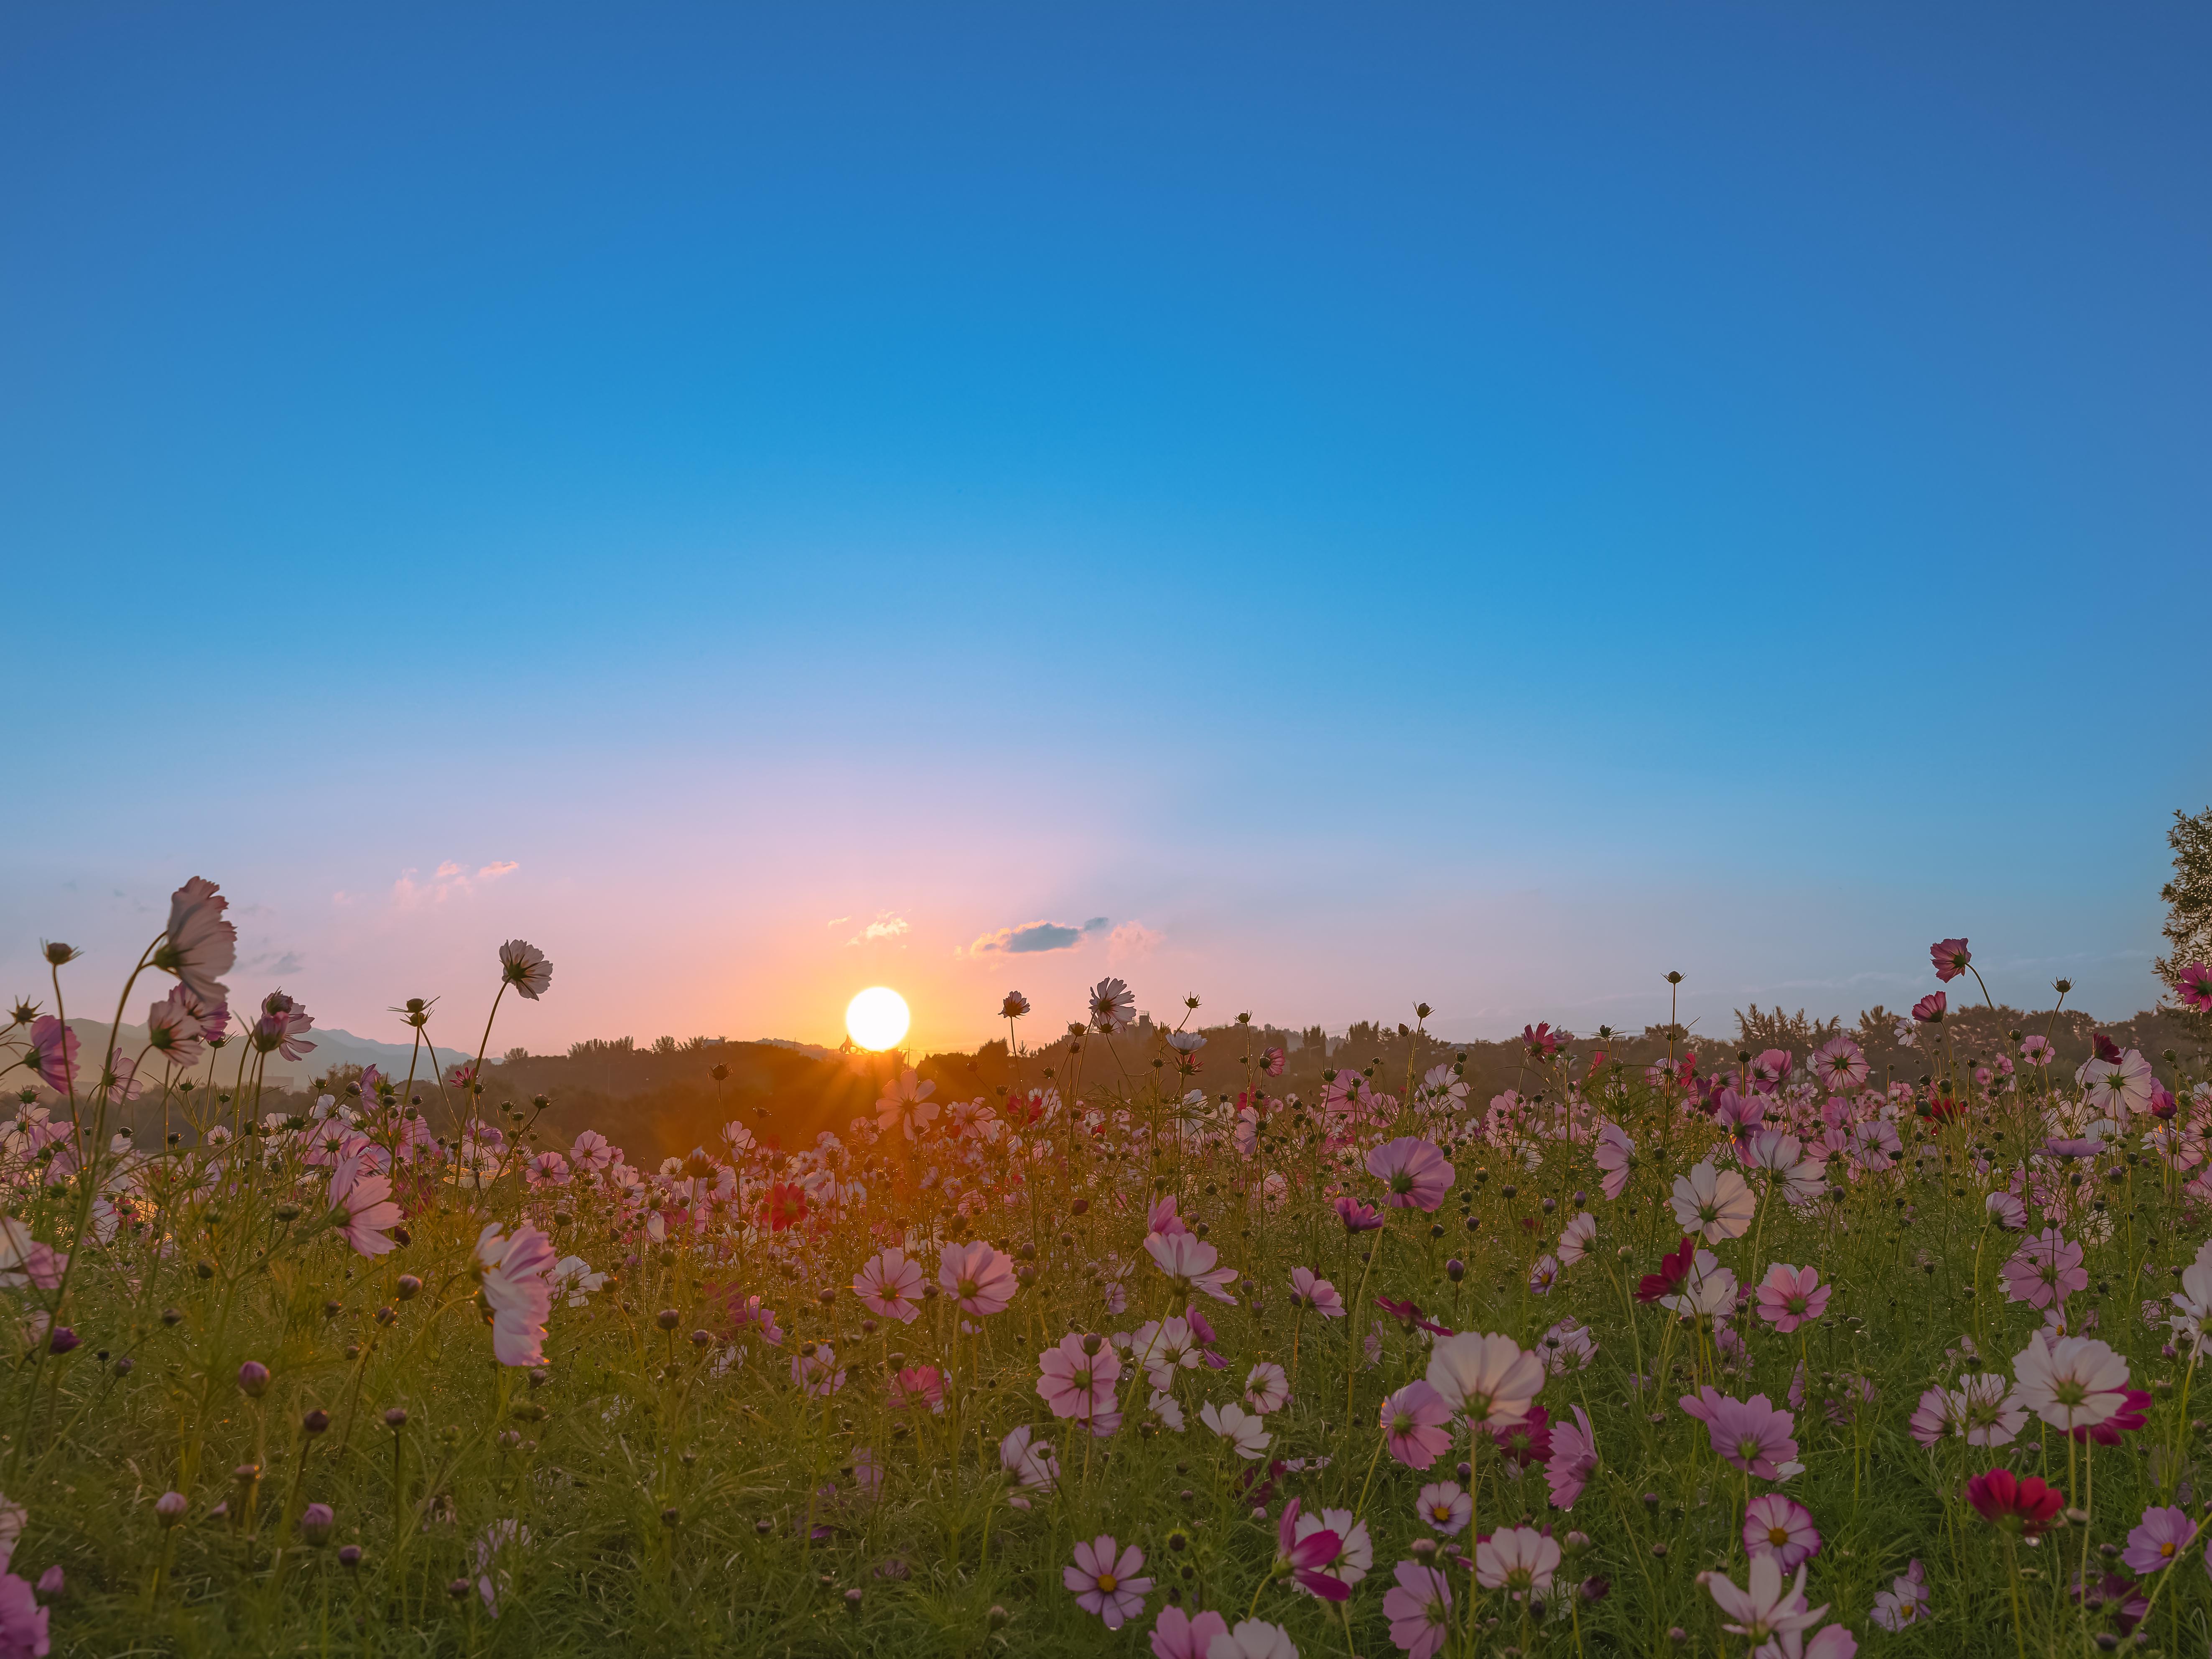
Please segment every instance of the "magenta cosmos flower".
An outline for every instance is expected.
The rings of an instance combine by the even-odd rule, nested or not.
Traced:
[[[1057,1417],[1094,1422],[1114,1408],[1115,1383],[1121,1375],[1121,1363],[1110,1345],[1098,1336],[1071,1334],[1040,1357],[1040,1375],[1035,1390]]]
[[[921,1267],[895,1246],[881,1251],[864,1263],[852,1280],[854,1296],[876,1316],[909,1323],[917,1317],[925,1282]]]
[[[1745,1547],[1748,1555],[1773,1554],[1784,1571],[1790,1571],[1819,1553],[1821,1540],[1808,1510],[1781,1494],[1767,1493],[1753,1498],[1747,1505],[1742,1531]]]
[[[1290,1279],[1294,1306],[1310,1306],[1323,1318],[1340,1318],[1346,1316],[1345,1304],[1340,1293],[1330,1281],[1318,1277],[1309,1268],[1300,1267],[1291,1269]]]
[[[926,1407],[933,1413],[941,1414],[944,1409],[942,1373],[934,1365],[901,1368],[888,1382],[888,1403],[892,1410],[902,1410],[912,1407]]]
[[[1916,1003],[1912,1011],[1913,1020],[1922,1023],[1940,1023],[1944,1017],[1948,1006],[1948,999],[1945,993],[1939,991],[1923,997]]]
[[[1063,1569],[1063,1582],[1085,1611],[1100,1615],[1109,1631],[1118,1630],[1129,1617],[1142,1613],[1145,1595],[1152,1586],[1151,1579],[1139,1576],[1145,1557],[1134,1544],[1117,1551],[1116,1540],[1109,1534],[1101,1534],[1090,1542],[1078,1541],[1073,1547],[1074,1565]]]
[[[2193,1540],[2198,1529],[2185,1510],[2178,1507],[2149,1507],[2143,1511],[2140,1524],[2129,1533],[2122,1559],[2130,1569],[2140,1575],[2171,1565]]]
[[[49,1609],[40,1606],[33,1585],[15,1574],[0,1575],[0,1654],[9,1659],[27,1659],[49,1653]]]
[[[1735,1467],[1769,1480],[1778,1478],[1778,1466],[1796,1460],[1799,1449],[1793,1437],[1794,1415],[1775,1409],[1765,1394],[1755,1395],[1747,1402],[1723,1395],[1709,1385],[1703,1385],[1697,1395],[1682,1396],[1679,1403],[1686,1412],[1706,1424],[1713,1449]]]
[[[1379,1419],[1389,1455],[1402,1464],[1415,1470],[1426,1470],[1451,1445],[1450,1423],[1454,1410],[1433,1386],[1418,1378],[1387,1397],[1382,1404]]]
[[[1344,1552],[1344,1538],[1325,1523],[1316,1525],[1311,1516],[1305,1526],[1300,1526],[1301,1500],[1292,1498],[1287,1504],[1279,1523],[1279,1550],[1274,1570],[1276,1577],[1288,1576],[1298,1586],[1320,1599],[1342,1602],[1351,1595],[1352,1584],[1328,1571]]]
[[[1822,1316],[1830,1300],[1832,1287],[1820,1284],[1817,1267],[1797,1268],[1787,1264],[1775,1263],[1757,1287],[1758,1315],[1784,1335],[1796,1331],[1802,1325]]]
[[[535,1367],[544,1364],[542,1346],[553,1293],[546,1273],[554,1264],[556,1255],[547,1236],[533,1227],[524,1226],[511,1237],[501,1237],[501,1224],[495,1221],[483,1228],[476,1248],[481,1289],[494,1314],[493,1335],[495,1355],[502,1365]]]
[[[1382,1202],[1392,1207],[1413,1207],[1433,1213],[1449,1193],[1455,1179],[1454,1167],[1434,1144],[1417,1137],[1401,1137],[1379,1145],[1368,1153],[1364,1164],[1370,1174],[1386,1183],[1388,1189]]]
[[[401,1206],[391,1199],[390,1178],[369,1166],[364,1155],[341,1158],[334,1166],[327,1193],[335,1223],[349,1243],[362,1256],[375,1257],[398,1248],[386,1231],[404,1218]]]
[[[1154,1659],[1206,1659],[1213,1640],[1228,1638],[1228,1626],[1222,1614],[1209,1610],[1193,1616],[1178,1606],[1170,1605],[1161,1610],[1149,1640]]]
[[[1953,938],[1938,941],[1930,947],[1931,957],[1938,980],[1946,983],[1967,970],[1971,961],[1968,942],[1965,938]]]
[[[1012,1302],[1017,1283],[1012,1260],[986,1242],[978,1241],[964,1244],[947,1244],[941,1251],[939,1283],[963,1313],[975,1316],[988,1316],[1004,1310]]]
[[[181,984],[149,1006],[147,1018],[149,1048],[161,1054],[168,1066],[187,1070],[198,1063],[204,1051],[203,1026],[197,1006]],[[364,1101],[370,1099],[369,1091],[364,1090]]]
[[[2184,968],[2178,978],[2176,990],[2178,998],[2186,1006],[2199,1012],[2212,1012],[2212,966],[2202,962],[2194,962]]]
[[[1431,1659],[1444,1645],[1450,1633],[1451,1595],[1447,1575],[1434,1566],[1406,1560],[1395,1568],[1395,1585],[1385,1594],[1382,1612],[1389,1621],[1391,1642],[1413,1659]]]

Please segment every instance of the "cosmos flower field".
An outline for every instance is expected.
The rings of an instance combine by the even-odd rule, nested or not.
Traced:
[[[225,896],[195,878],[117,1001],[153,1034],[138,1052],[84,1052],[58,1012],[88,999],[55,945],[52,1006],[22,1005],[0,1047],[19,1109],[1,1145],[0,1289],[14,1332],[0,1432],[0,1659],[38,1654],[1129,1654],[1251,1659],[1325,1654],[1814,1656],[2203,1651],[2212,1637],[2200,1323],[2212,1312],[2212,1087],[2183,1060],[2118,1048],[2063,1073],[2046,1033],[2021,1031],[1999,1064],[1966,1064],[1949,1047],[1944,1015],[1978,977],[1964,939],[1938,943],[1911,1033],[1926,1080],[1877,1077],[1847,1036],[1807,1054],[1692,1051],[1626,1063],[1597,1041],[1532,1026],[1517,1086],[1477,1100],[1448,1045],[1395,1077],[1346,1066],[1310,1098],[1279,1092],[1280,1052],[1179,1030],[1137,1037],[1128,988],[1101,982],[1060,1066],[979,1099],[954,1099],[888,1062],[876,1111],[799,1150],[765,1146],[740,1121],[688,1157],[641,1170],[598,1131],[554,1145],[479,1066],[362,1081],[298,1116],[259,1109],[261,1069],[311,1048],[312,1017],[283,994],[232,1010]],[[486,1048],[504,998],[553,995],[553,964],[520,939],[485,962]],[[2193,965],[2172,989],[2177,1006],[2212,1012],[2212,973]]]

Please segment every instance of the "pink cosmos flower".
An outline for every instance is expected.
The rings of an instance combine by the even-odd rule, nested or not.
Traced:
[[[230,969],[235,961],[236,933],[234,926],[222,918],[228,903],[215,884],[196,876],[173,892],[167,927],[153,957],[153,966],[178,978],[198,1004],[212,1008],[227,1003],[228,991],[219,977]]]
[[[1347,1195],[1340,1195],[1334,1201],[1334,1210],[1348,1234],[1379,1229],[1385,1224],[1379,1211]]]
[[[1939,991],[1923,997],[1916,1003],[1912,1011],[1912,1019],[1921,1023],[1941,1023],[1948,1006],[1946,993]]]
[[[879,1252],[862,1265],[851,1281],[855,1297],[875,1316],[909,1324],[917,1317],[925,1282],[922,1268],[900,1249],[894,1246]]]
[[[549,1150],[534,1156],[526,1166],[526,1177],[528,1185],[534,1189],[572,1184],[573,1173],[567,1159],[559,1152]]]
[[[2013,1441],[2027,1419],[2027,1407],[2011,1395],[2006,1378],[1998,1375],[1984,1373],[1961,1376],[1956,1389],[1931,1388],[1923,1393],[1907,1425],[1917,1443],[1929,1447],[1954,1434],[1976,1445],[2004,1445]]]
[[[313,1020],[301,1005],[279,988],[264,999],[262,1017],[256,1022],[250,1035],[254,1049],[263,1054],[276,1053],[287,1060],[297,1060],[319,1045],[305,1040],[305,1033],[313,1028]]]
[[[1134,1021],[1134,996],[1124,981],[1116,976],[1101,980],[1092,989],[1089,1000],[1091,1028],[1100,1032],[1109,1035],[1126,1029]]]
[[[792,1383],[810,1398],[826,1398],[841,1390],[847,1380],[847,1370],[838,1368],[833,1346],[825,1342],[805,1346],[788,1363]]]
[[[502,985],[514,988],[525,1000],[537,1000],[550,985],[553,966],[542,951],[519,938],[504,942],[498,951]]]
[[[1100,1615],[1109,1631],[1118,1630],[1129,1617],[1142,1613],[1145,1595],[1153,1587],[1152,1579],[1138,1576],[1144,1563],[1144,1553],[1133,1544],[1118,1551],[1115,1539],[1103,1534],[1090,1542],[1078,1541],[1074,1547],[1074,1565],[1063,1569],[1063,1583],[1085,1611]]]
[[[1573,1265],[1584,1256],[1597,1231],[1595,1218],[1589,1212],[1583,1210],[1571,1218],[1560,1234],[1556,1258],[1562,1267]]]
[[[925,1407],[934,1414],[941,1414],[945,1408],[942,1376],[938,1367],[927,1365],[900,1369],[889,1382],[889,1405],[894,1411],[917,1406]]]
[[[1551,1425],[1551,1455],[1545,1471],[1552,1506],[1564,1510],[1571,1510],[1597,1466],[1593,1427],[1583,1408],[1579,1404],[1571,1407],[1574,1422],[1556,1421]]]
[[[1595,1162],[1601,1173],[1601,1189],[1608,1200],[1618,1200],[1630,1181],[1635,1164],[1635,1143],[1617,1125],[1608,1121],[1600,1127],[1593,1153]]]
[[[67,1093],[73,1085],[81,1042],[76,1034],[56,1016],[44,1015],[33,1022],[28,1036],[31,1047],[23,1061],[36,1071],[46,1085],[58,1093]]]
[[[2025,1303],[2032,1308],[2042,1309],[2087,1286],[2088,1275],[2082,1267],[2083,1247],[2065,1239],[2057,1228],[2046,1228],[2042,1234],[2024,1243],[2000,1270],[2008,1298]]]
[[[1808,1510],[1781,1494],[1768,1493],[1753,1498],[1747,1507],[1742,1534],[1747,1553],[1754,1556],[1770,1553],[1777,1557],[1783,1570],[1789,1571],[1819,1553],[1821,1540]]]
[[[2140,1524],[2130,1532],[2121,1559],[2139,1576],[2172,1565],[2193,1541],[2198,1528],[2183,1508],[2153,1506],[2143,1510]]]
[[[1309,1268],[1299,1267],[1292,1269],[1290,1277],[1294,1305],[1301,1304],[1311,1307],[1323,1318],[1340,1318],[1346,1316],[1342,1297],[1330,1281],[1319,1278]]]
[[[1994,1224],[2002,1229],[2016,1231],[2024,1230],[2027,1222],[2027,1206],[2020,1194],[2001,1189],[1989,1193],[1984,1201],[1985,1211]]]
[[[1181,1289],[1200,1291],[1217,1300],[1234,1304],[1236,1299],[1225,1288],[1239,1276],[1237,1269],[1219,1267],[1218,1248],[1190,1233],[1147,1235],[1144,1247],[1164,1274]]]
[[[404,1220],[403,1208],[391,1199],[390,1177],[377,1171],[361,1156],[341,1158],[334,1166],[328,1188],[328,1202],[339,1218],[337,1224],[341,1233],[359,1255],[373,1258],[398,1248],[386,1231]]]
[[[1000,1443],[1001,1467],[1030,1492],[1048,1492],[1053,1488],[1060,1473],[1051,1443],[1034,1441],[1030,1426],[1024,1424],[1012,1430]],[[1028,1499],[1018,1497],[1010,1499],[1018,1507],[1028,1507]]]
[[[1677,1177],[1673,1185],[1672,1205],[1678,1224],[1687,1231],[1698,1233],[1709,1243],[1741,1237],[1749,1229],[1757,1205],[1743,1177],[1732,1169],[1720,1169],[1709,1159],[1694,1165],[1685,1176]]]
[[[2042,1066],[2049,1065],[2056,1056],[2055,1046],[2045,1037],[2039,1034],[2028,1036],[2021,1042],[2022,1059],[2028,1064]]]
[[[2193,962],[2184,968],[2177,978],[2176,994],[2184,1006],[2199,1012],[2212,1012],[2212,966],[2202,962]]]
[[[1757,1644],[1796,1634],[1817,1623],[1827,1608],[1808,1608],[1803,1592],[1805,1568],[1797,1568],[1794,1583],[1785,1582],[1778,1558],[1769,1553],[1751,1557],[1748,1564],[1747,1589],[1740,1589],[1722,1572],[1702,1572],[1698,1579],[1731,1621],[1723,1628]]]
[[[1455,1178],[1455,1169],[1434,1144],[1417,1137],[1402,1137],[1379,1145],[1368,1153],[1364,1164],[1369,1173],[1388,1185],[1382,1203],[1392,1207],[1413,1207],[1433,1213],[1450,1190]]]
[[[1541,1361],[1503,1334],[1467,1333],[1438,1339],[1433,1346],[1425,1379],[1452,1407],[1464,1412],[1473,1426],[1520,1420],[1541,1389],[1547,1375]]]
[[[1395,1585],[1385,1594],[1382,1608],[1394,1644],[1413,1659],[1431,1659],[1443,1649],[1450,1635],[1452,1600],[1447,1575],[1437,1567],[1413,1561],[1401,1561],[1395,1569]]]
[[[33,1585],[11,1572],[0,1577],[0,1654],[6,1659],[41,1659],[50,1651],[49,1609],[40,1606]]]
[[[1735,1468],[1769,1480],[1778,1478],[1778,1466],[1796,1460],[1799,1448],[1793,1437],[1794,1415],[1775,1409],[1764,1394],[1755,1395],[1747,1401],[1739,1401],[1704,1384],[1696,1395],[1684,1395],[1679,1402],[1686,1412],[1706,1424],[1713,1449]]]
[[[1967,940],[1961,937],[1939,940],[1930,947],[1931,958],[1939,981],[1947,983],[1966,970],[1971,961]]]
[[[941,1251],[939,1283],[963,1313],[976,1317],[993,1316],[1005,1310],[1012,1299],[1017,1284],[1013,1261],[986,1242],[977,1241],[964,1244],[947,1244]]]
[[[1115,1407],[1115,1385],[1122,1373],[1121,1360],[1111,1346],[1097,1336],[1071,1334],[1040,1357],[1040,1376],[1035,1389],[1055,1416],[1092,1423]]]
[[[146,1022],[149,1032],[149,1046],[172,1067],[187,1070],[197,1064],[204,1053],[203,1027],[195,1003],[181,984],[149,1006]]]
[[[1473,1498],[1455,1483],[1448,1481],[1425,1486],[1416,1498],[1416,1511],[1423,1521],[1436,1531],[1447,1537],[1455,1535],[1469,1523],[1473,1516]]]
[[[1287,1504],[1279,1522],[1279,1547],[1275,1566],[1276,1576],[1289,1576],[1298,1587],[1328,1601],[1343,1601],[1350,1597],[1351,1583],[1325,1571],[1342,1553],[1343,1539],[1323,1523],[1301,1527],[1301,1500],[1293,1497]]]
[[[1877,1626],[1893,1632],[1904,1629],[1925,1615],[1931,1600],[1922,1564],[1917,1558],[1910,1563],[1907,1572],[1893,1579],[1891,1588],[1876,1595],[1870,1618]]]
[[[1266,1620],[1249,1619],[1237,1624],[1224,1636],[1214,1638],[1208,1646],[1207,1659],[1298,1659],[1297,1650],[1285,1630]]]
[[[1794,1333],[1801,1325],[1822,1316],[1830,1300],[1832,1287],[1820,1284],[1817,1267],[1799,1268],[1776,1262],[1757,1288],[1758,1316],[1773,1325],[1780,1334]]]
[[[2148,1112],[2158,1085],[2150,1063],[2137,1051],[2130,1048],[2109,1059],[2100,1056],[2088,1060],[2077,1071],[2077,1081],[2085,1090],[2085,1100],[2093,1109],[2124,1122],[2130,1115]]]
[[[1563,1553],[1559,1541],[1531,1528],[1516,1527],[1503,1529],[1479,1541],[1475,1553],[1475,1575],[1478,1584],[1486,1589],[1508,1590],[1514,1601],[1526,1596],[1541,1598],[1547,1595]]]
[[[1864,1086],[1869,1073],[1862,1049],[1850,1037],[1838,1035],[1816,1050],[1810,1063],[1813,1074],[1833,1093],[1850,1093]]]
[[[1241,1405],[1232,1403],[1218,1407],[1209,1401],[1200,1408],[1200,1420],[1212,1431],[1228,1443],[1239,1457],[1254,1462],[1263,1457],[1273,1437],[1264,1429],[1265,1419],[1248,1413]]]
[[[1148,1220],[1148,1231],[1163,1234],[1183,1233],[1191,1231],[1178,1213],[1178,1200],[1175,1194],[1170,1194],[1158,1200],[1152,1207]]]
[[[1522,1468],[1549,1460],[1552,1446],[1549,1414],[1543,1407],[1531,1406],[1522,1418],[1511,1422],[1495,1422],[1484,1425],[1475,1431],[1492,1438],[1502,1457],[1510,1458]]]
[[[887,1080],[877,1103],[878,1127],[883,1133],[902,1129],[909,1143],[918,1140],[921,1131],[939,1115],[939,1103],[931,1099],[936,1084],[921,1080],[913,1068],[908,1067],[896,1078]]]
[[[546,1271],[555,1264],[556,1254],[548,1237],[533,1227],[524,1226],[511,1237],[501,1237],[501,1223],[488,1223],[480,1233],[476,1249],[481,1291],[492,1310],[494,1354],[502,1365],[535,1367],[544,1364],[542,1346],[553,1295]]]
[[[1454,1410],[1433,1386],[1418,1378],[1387,1397],[1382,1404],[1379,1420],[1385,1435],[1385,1446],[1391,1457],[1414,1470],[1426,1470],[1452,1443],[1449,1426]]]
[[[34,1238],[28,1225],[16,1217],[0,1217],[0,1286],[13,1288],[28,1284],[46,1291],[59,1288],[69,1261],[69,1253],[56,1252],[47,1244]],[[5,1568],[8,1548],[12,1548],[12,1535],[5,1533],[4,1524],[9,1515],[19,1513],[0,1498],[0,1568]]]
[[[1247,1405],[1256,1413],[1264,1416],[1287,1405],[1291,1396],[1286,1376],[1280,1365],[1263,1361],[1255,1364],[1248,1375],[1244,1395]]]
[[[1752,1063],[1751,1073],[1754,1085],[1760,1092],[1771,1094],[1788,1078],[1794,1067],[1794,1060],[1790,1051],[1777,1048],[1770,1048],[1760,1053]]]
[[[1207,1659],[1211,1644],[1216,1638],[1227,1639],[1228,1626],[1222,1614],[1208,1610],[1192,1615],[1178,1606],[1170,1605],[1162,1608],[1149,1640],[1155,1659]]]

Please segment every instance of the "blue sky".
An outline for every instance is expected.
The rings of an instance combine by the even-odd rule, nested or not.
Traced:
[[[284,981],[330,1024],[380,1036],[387,1003],[433,990],[476,1006],[499,938],[538,939],[562,976],[514,1040],[696,1031],[829,1037],[849,991],[879,979],[908,992],[923,1039],[981,1036],[1011,972],[1049,1024],[1109,968],[1157,1007],[1182,997],[1332,1026],[1428,1000],[1455,1033],[1659,1018],[1669,967],[1707,1026],[1751,997],[1845,1013],[1930,988],[1926,942],[1964,932],[2014,1001],[2068,973],[2099,1012],[2151,1002],[2166,815],[2212,800],[2202,699],[2212,255],[2203,13],[1881,8],[733,8],[18,9],[0,37],[0,139],[12,179],[0,258],[0,545],[15,614],[16,790],[0,858],[0,970],[29,988],[40,935],[85,944],[87,986],[118,969],[171,885],[204,872],[252,906],[241,992]],[[1042,921],[1076,934],[1051,952],[974,948]]]

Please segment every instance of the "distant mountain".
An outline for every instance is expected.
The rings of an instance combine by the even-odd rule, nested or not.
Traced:
[[[343,1030],[315,1028],[306,1037],[317,1046],[296,1061],[288,1061],[273,1055],[264,1076],[268,1086],[299,1090],[334,1066],[374,1066],[398,1080],[406,1077],[412,1046],[358,1037]],[[69,1024],[77,1034],[88,1062],[96,1062],[108,1043],[110,1027],[106,1022],[72,1018]],[[443,1048],[425,1047],[417,1064],[418,1076],[428,1077],[451,1066],[471,1062],[475,1054]],[[121,1029],[121,1048],[135,1054],[148,1041],[147,1027],[125,1024]],[[234,1041],[218,1063],[218,1073],[227,1077],[235,1069],[239,1051]]]

